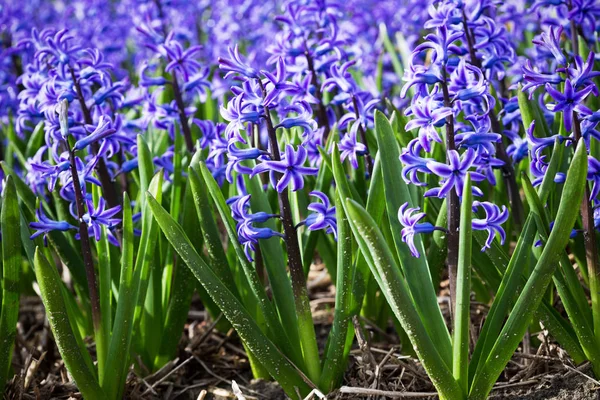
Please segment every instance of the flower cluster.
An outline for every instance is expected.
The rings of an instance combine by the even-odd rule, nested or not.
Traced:
[[[475,182],[496,184],[495,169],[504,168],[507,161],[499,158],[498,148],[502,146],[502,138],[497,118],[493,111],[496,99],[491,95],[493,79],[503,79],[506,72],[505,65],[515,58],[515,50],[503,35],[505,28],[497,25],[485,12],[493,3],[486,1],[471,4],[451,1],[443,1],[429,7],[429,18],[424,27],[434,30],[412,51],[410,64],[405,73],[406,83],[402,90],[402,97],[413,91],[411,103],[405,114],[411,118],[405,126],[407,131],[415,132],[415,137],[402,152],[400,158],[404,166],[403,177],[406,182],[419,186],[438,185],[425,191],[425,197],[448,198],[451,194],[460,199],[467,174]],[[486,214],[485,218],[473,221],[473,229],[489,230],[490,236],[484,249],[490,245],[494,237],[494,232],[498,232],[503,242],[505,235],[500,225],[508,219],[508,211],[505,207],[501,209],[492,203],[482,201],[475,204],[481,205]],[[414,256],[419,256],[413,242],[416,233],[429,233],[439,228],[427,223],[419,223],[426,215],[422,213],[412,215],[417,210],[408,208],[406,203],[399,211],[399,218],[404,227],[403,238],[408,244]],[[446,162],[440,162],[433,157],[438,147],[442,147],[446,154]],[[483,197],[483,190],[473,185],[473,195]],[[522,149],[511,148],[511,154],[522,153]],[[453,230],[458,227],[447,227]]]
[[[119,244],[111,231],[115,229],[120,220],[114,216],[121,212],[114,177],[118,165],[111,159],[119,159],[135,141],[121,130],[122,116],[119,111],[123,105],[123,93],[128,81],[113,81],[111,77],[112,65],[104,60],[102,55],[97,49],[84,49],[73,43],[73,37],[65,30],[57,31],[47,29],[40,32],[34,30],[31,38],[23,40],[18,46],[32,49],[34,56],[19,81],[25,89],[20,92],[17,128],[23,134],[30,131],[38,124],[43,124],[44,134],[44,144],[27,163],[26,179],[32,190],[43,198],[45,185],[51,193],[60,185],[58,192],[61,198],[70,204],[69,209],[75,220],[85,222],[91,236],[98,238],[101,227],[107,226],[112,243]],[[38,221],[31,226],[39,230],[34,236],[54,230],[71,229],[67,221],[53,221],[41,207],[38,211]],[[107,200],[101,199],[95,206],[89,185],[99,186]]]
[[[285,199],[289,187],[292,191],[303,190],[307,176],[316,176],[321,158],[319,147],[323,146],[328,133],[335,120],[343,132],[340,138],[341,159],[349,159],[353,167],[358,168],[358,157],[369,153],[365,141],[365,133],[373,124],[372,111],[377,102],[370,93],[361,90],[349,71],[357,60],[348,60],[351,55],[337,29],[338,5],[319,3],[304,5],[291,2],[288,6],[286,15],[277,18],[284,26],[284,30],[276,36],[276,43],[269,48],[274,71],[259,69],[247,62],[236,47],[229,50],[229,58],[219,58],[221,72],[225,72],[225,79],[235,78],[240,84],[231,88],[233,96],[221,109],[221,116],[230,123],[218,134],[222,139],[211,140],[209,158],[226,156],[225,177],[229,182],[236,181],[245,194],[243,175],[250,179],[268,171],[270,185]],[[258,240],[283,235],[268,228],[257,228],[256,225],[276,216],[259,212],[248,214],[250,195],[231,199],[234,218],[238,221],[238,234],[247,251],[248,258],[257,248]],[[336,234],[335,207],[330,206],[328,197],[322,192],[310,192],[319,200],[306,208],[312,212],[306,219],[295,224],[295,228],[304,225],[310,230],[324,229],[329,233]],[[323,95],[327,92],[334,94],[330,103],[325,104]],[[220,157],[213,165],[223,165]],[[336,110],[346,110],[343,115],[336,114]],[[282,132],[297,132],[290,136]],[[285,215],[280,215],[286,227]],[[357,140],[359,132],[363,141]]]

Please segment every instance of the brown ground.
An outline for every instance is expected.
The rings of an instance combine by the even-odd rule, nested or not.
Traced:
[[[213,330],[199,304],[194,302],[181,342],[178,358],[158,372],[142,379],[131,373],[127,386],[126,399],[177,399],[184,400],[235,399],[231,386],[232,379],[237,382],[247,400],[256,399],[279,400],[287,399],[276,383],[251,380],[249,365],[238,339],[232,331],[223,333]],[[418,361],[402,354],[393,327],[384,332],[373,329],[363,320],[365,329],[358,335],[366,339],[352,351],[343,387],[327,399],[384,399],[405,398],[436,399],[435,390]],[[541,332],[532,334],[533,342],[540,343],[538,347],[525,352],[520,347],[491,395],[490,399],[557,400],[577,400],[600,399],[600,383],[593,378],[589,366],[574,366],[565,353]],[[70,381],[50,333],[41,302],[37,297],[22,298],[20,318],[13,366],[17,374],[6,388],[5,399],[57,399],[82,398]],[[334,292],[326,275],[315,271],[310,282],[313,310],[319,338],[324,344],[332,319],[331,306]],[[486,306],[473,304],[473,326],[477,327],[486,311]]]

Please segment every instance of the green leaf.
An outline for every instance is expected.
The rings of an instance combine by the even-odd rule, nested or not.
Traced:
[[[206,187],[202,182],[195,168],[191,167],[188,170],[188,178],[190,183],[190,187],[193,197],[197,215],[205,245],[209,263],[217,275],[221,277],[228,288],[236,297],[241,298],[235,285],[231,269],[227,260],[209,201]]]
[[[494,346],[481,370],[476,373],[473,382],[470,393],[470,399],[474,400],[485,399],[497,378],[505,367],[522,338],[525,332],[533,314],[537,309],[551,280],[559,258],[567,243],[572,229],[579,212],[579,206],[582,200],[587,173],[587,152],[584,142],[580,141],[568,172],[555,224],[535,268],[530,276]]]
[[[228,235],[230,244],[234,249],[240,264],[248,281],[250,287],[257,300],[265,319],[270,332],[276,343],[289,354],[295,363],[302,363],[302,356],[298,346],[291,346],[291,341],[277,316],[276,311],[271,302],[268,298],[256,270],[248,261],[238,239],[235,223],[231,216],[229,207],[219,187],[211,173],[204,163],[199,163],[200,176],[212,198],[222,220]]]
[[[133,329],[137,326],[136,312],[141,312],[141,305],[145,296],[150,264],[153,258],[158,238],[158,232],[159,228],[153,217],[146,200],[144,198],[142,212],[142,234],[138,247],[137,256],[133,265],[134,249],[133,227],[130,218],[130,207],[124,206],[123,217],[123,238],[119,292],[119,298],[113,326],[103,384],[108,385],[108,390],[113,397],[108,397],[109,400],[118,398],[123,389],[127,372],[129,368],[128,358],[130,353]],[[148,184],[148,191],[154,194],[158,200],[162,198],[162,188],[163,174],[160,170]],[[138,138],[138,158],[145,150],[139,147],[140,142]],[[146,198],[146,192],[141,196]]]
[[[171,244],[176,250],[180,256],[216,303],[220,305],[224,314],[231,323],[250,350],[269,372],[280,384],[289,396],[295,396],[295,389],[306,395],[310,389],[306,382],[302,379],[295,367],[280,352],[261,330],[238,299],[229,291],[224,283],[202,259],[195,250],[180,225],[176,223],[158,202],[149,196],[148,201],[153,214],[161,229]]]
[[[102,235],[99,241],[95,242],[98,256],[98,285],[101,314],[101,326],[95,331],[96,355],[97,357],[99,382],[102,384],[108,353],[109,341],[112,325],[112,289],[110,254],[110,246],[107,235],[107,229],[105,226],[102,231]],[[94,204],[97,206],[101,195],[101,188],[95,185],[93,189]]]
[[[592,324],[592,317],[586,297],[577,278],[574,274],[573,268],[569,259],[565,251],[561,251],[560,266],[560,271],[554,274],[554,282],[560,297],[566,310],[575,332],[586,355],[596,369],[600,365],[600,353],[594,336]],[[523,176],[523,186],[531,211],[535,218],[539,233],[543,241],[547,242],[550,232],[550,223],[548,219],[546,211],[541,201],[527,176]],[[568,282],[565,277],[571,278]],[[561,274],[562,271],[565,275]]]
[[[4,393],[4,387],[9,373],[17,325],[19,309],[19,285],[21,266],[21,239],[19,234],[11,233],[20,230],[20,215],[16,187],[10,174],[6,179],[2,201],[2,206],[0,218],[0,231],[3,232],[1,244],[2,248],[2,267],[0,267],[0,275],[2,286],[0,316],[0,359],[0,393]]]
[[[399,208],[405,203],[414,206],[408,186],[402,178],[402,165],[399,159],[400,153],[391,125],[385,116],[381,112],[375,111],[375,129],[380,150],[385,193],[387,213],[396,248],[405,277],[418,311],[424,321],[427,331],[438,347],[440,353],[447,365],[451,365],[452,359],[452,349],[450,336],[445,324],[437,299],[437,295],[433,285],[427,261],[425,257],[414,258],[407,245],[402,239],[402,226],[399,221],[397,215]],[[421,254],[426,254],[419,235],[415,235],[414,241],[417,248]]]
[[[460,387],[454,378],[450,369],[438,351],[438,343],[434,342],[427,331],[422,319],[418,313],[407,284],[399,269],[393,256],[379,228],[363,207],[351,199],[347,199],[346,203],[351,229],[361,248],[362,253],[370,255],[367,260],[371,269],[379,284],[382,291],[394,313],[409,337],[420,360],[440,395],[447,399],[460,399],[464,397]]]
[[[550,131],[535,99],[529,99],[528,94],[519,87],[517,91],[518,101],[524,128],[526,131],[534,120],[536,124],[534,131],[534,135],[539,138],[547,137],[551,137]]]
[[[197,283],[189,269],[178,259],[174,269],[173,280],[173,285],[168,305],[166,309],[165,319],[162,331],[160,347],[153,364],[153,370],[161,369],[169,360],[174,360],[188,316],[191,300]],[[190,233],[199,233],[198,219],[196,215],[193,197],[191,191],[191,185],[187,185],[185,190],[182,222],[183,228],[189,236],[194,238],[196,251],[202,251],[204,243],[201,234],[197,237],[191,236]],[[211,314],[212,318],[217,318],[221,312],[205,292],[201,299],[204,306]]]
[[[40,121],[36,126],[27,143],[25,154],[28,158],[34,157],[35,153],[43,146],[45,137],[44,121]]]
[[[74,380],[85,399],[94,400],[103,400],[107,399],[99,385],[93,373],[88,367],[84,356],[81,352],[69,321],[67,310],[62,295],[62,282],[56,268],[48,262],[38,247],[34,256],[35,271],[46,313],[56,344],[67,369]]]

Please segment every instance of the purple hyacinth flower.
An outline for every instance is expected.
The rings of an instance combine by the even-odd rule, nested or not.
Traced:
[[[308,194],[319,199],[321,202],[310,203],[307,209],[314,212],[298,225],[306,225],[307,229],[313,231],[322,229],[326,229],[326,233],[333,233],[336,240],[337,240],[337,230],[336,207],[331,205],[329,199],[324,193],[317,191],[313,191]]]
[[[476,230],[488,230],[488,237],[481,251],[489,249],[495,237],[496,233],[500,234],[502,244],[504,244],[506,237],[505,232],[501,225],[507,221],[509,216],[507,207],[502,205],[502,210],[494,204],[489,202],[485,202],[473,201],[473,212],[476,212],[480,206],[484,211],[486,215],[485,218],[476,218],[472,219],[472,227]]]
[[[568,131],[572,131],[573,115],[573,109],[579,104],[593,91],[594,85],[590,85],[578,91],[572,85],[571,80],[567,79],[565,82],[564,93],[562,93],[558,90],[554,89],[549,83],[545,85],[547,93],[557,102],[555,104],[547,105],[549,110],[555,112],[563,111],[563,116],[565,127]]]
[[[106,208],[106,202],[104,198],[100,198],[96,209],[92,200],[90,199],[86,199],[87,212],[81,217],[88,227],[88,231],[89,235],[94,237],[96,241],[99,241],[101,236],[102,226],[106,226],[109,230],[117,225],[122,221],[118,218],[112,218],[121,211],[121,206],[117,206],[107,209]],[[118,245],[118,242],[114,243],[111,239],[111,243]],[[77,234],[75,238],[79,238]]]
[[[520,136],[518,132],[515,132],[511,130],[505,130],[504,135],[508,137],[512,143],[506,147],[506,151],[508,156],[513,160],[513,164],[516,164],[523,160],[527,156],[529,148],[528,141]]]
[[[453,188],[459,197],[462,197],[463,188],[467,173],[471,173],[471,179],[476,182],[484,180],[485,176],[483,174],[468,170],[474,166],[478,154],[472,148],[468,148],[466,152],[460,157],[457,151],[453,150],[448,151],[448,158],[449,164],[440,163],[432,160],[427,163],[427,167],[435,174],[443,178],[441,187],[428,190],[425,194],[426,197],[435,196],[443,199]],[[479,188],[473,186],[473,193],[478,196],[484,195]]]
[[[419,172],[428,174],[432,172],[427,165],[429,161],[434,161],[434,159],[421,157],[420,154],[423,149],[422,145],[418,139],[413,139],[399,157],[404,166],[402,173],[403,178],[406,183],[411,183],[418,186],[426,186],[427,184],[420,181],[417,174]]]
[[[454,113],[451,107],[444,107],[442,103],[438,100],[437,92],[435,90],[430,96],[420,97],[415,97],[411,106],[410,111],[414,118],[409,121],[404,128],[408,131],[419,128],[418,135],[419,142],[425,151],[431,152],[431,141],[442,142],[436,128],[444,125],[446,118]]]
[[[483,118],[471,117],[465,118],[470,121],[473,127],[472,131],[461,132],[455,136],[455,140],[459,148],[471,148],[475,150],[478,155],[482,155],[491,156],[495,154],[495,149],[496,143],[502,139],[500,134],[490,132],[491,123],[488,117],[484,116]]]
[[[285,108],[282,110],[286,113],[292,112],[298,114],[294,116],[282,119],[280,123],[275,126],[275,129],[282,127],[288,129],[295,127],[300,127],[304,130],[302,136],[305,137],[315,131],[318,127],[318,125],[314,119],[311,107],[307,102],[303,101]]]
[[[540,38],[532,40],[532,43],[536,44],[548,50],[554,57],[559,65],[563,66],[567,64],[567,60],[562,51],[560,43],[560,38],[563,32],[563,28],[562,26],[558,28],[551,27],[548,33],[545,32],[541,33]]]
[[[330,76],[322,83],[322,90],[328,92],[336,88],[341,92],[347,94],[353,94],[356,90],[356,84],[352,76],[348,70],[349,67],[353,66],[356,62],[356,60],[352,60],[341,65],[333,64],[330,68]]]
[[[575,68],[569,68],[568,71],[571,77],[571,81],[574,88],[584,87],[590,85],[592,88],[592,93],[597,97],[599,93],[593,79],[600,75],[600,71],[594,71],[595,52],[590,52],[585,64],[580,56],[575,56]]]
[[[248,211],[250,207],[249,202],[251,195],[237,196],[228,200],[232,210],[232,215],[237,223],[236,227],[239,241],[244,247],[245,254],[249,261],[254,261],[251,253],[255,252],[259,239],[268,239],[275,236],[284,237],[282,234],[266,227],[255,227],[252,223],[262,223],[273,217],[278,217],[278,215],[270,214],[263,212],[251,214]]]
[[[417,258],[419,258],[420,254],[414,243],[414,238],[416,234],[427,233],[432,233],[433,231],[442,229],[436,227],[429,222],[419,223],[419,221],[425,218],[426,214],[422,212],[416,214],[412,214],[421,209],[419,208],[408,208],[408,201],[400,207],[398,211],[398,218],[400,222],[404,227],[401,232],[403,241],[408,245],[412,255]]]
[[[401,98],[405,98],[408,91],[411,87],[416,85],[418,93],[423,93],[427,94],[427,85],[431,85],[443,81],[440,70],[436,66],[432,66],[429,68],[422,65],[411,65],[405,72],[403,79],[406,83],[401,90]]]
[[[232,170],[242,174],[248,174],[252,173],[252,168],[242,165],[241,162],[248,160],[254,160],[263,155],[269,154],[266,152],[256,148],[249,148],[239,149],[235,144],[237,143],[232,141],[227,147],[227,154],[228,160],[225,174],[229,183],[233,182]]]
[[[593,201],[597,197],[600,192],[600,162],[595,158],[591,156],[588,156],[588,167],[587,180],[591,182],[593,186],[591,191],[589,201]]]
[[[81,150],[92,144],[97,142],[111,135],[117,131],[113,128],[111,120],[107,116],[103,115],[96,126],[90,125],[85,125],[87,130],[93,129],[93,131],[86,136],[78,140],[75,144],[73,148],[75,151]]]
[[[44,235],[44,241],[46,241],[46,235],[50,232],[55,230],[60,231],[66,231],[77,228],[65,221],[55,221],[48,218],[45,214],[41,206],[36,210],[36,222],[31,222],[29,225],[30,228],[37,230],[35,233],[30,236],[30,239],[34,239],[40,235]]]
[[[292,183],[292,191],[296,191],[304,187],[304,175],[317,175],[319,169],[310,167],[304,167],[307,157],[307,151],[303,146],[299,146],[297,152],[292,145],[287,144],[284,155],[280,161],[272,160],[267,160],[256,166],[251,173],[251,177],[264,172],[269,171],[272,186],[280,193]],[[277,173],[282,174],[278,181]]]
[[[220,69],[226,72],[225,78],[227,78],[233,74],[240,74],[248,78],[252,78],[257,79],[259,76],[258,71],[251,67],[247,65],[240,55],[239,50],[237,44],[234,49],[228,48],[230,59],[220,58],[220,56],[218,60]]]
[[[341,159],[342,163],[347,157],[349,159],[351,164],[354,169],[358,169],[358,162],[357,155],[365,155],[367,151],[365,144],[357,141],[357,132],[360,125],[360,122],[355,122],[352,126],[350,130],[344,135],[340,141],[339,146]]]
[[[267,83],[266,88],[268,92],[263,101],[264,106],[270,106],[276,103],[281,92],[286,92],[289,90],[295,90],[296,86],[286,80],[287,76],[285,61],[280,57],[277,62],[275,75],[267,71],[260,71],[267,79]]]
[[[523,80],[526,82],[522,89],[524,91],[529,91],[529,98],[531,99],[535,90],[540,86],[548,84],[558,84],[563,81],[562,77],[557,73],[552,74],[548,74],[535,71],[534,67],[532,65],[531,60],[526,60],[525,64],[522,68],[523,76]]]
[[[249,213],[250,206],[249,202],[252,195],[248,194],[237,198],[230,202],[233,217],[238,223],[238,227],[242,224],[263,223],[269,220],[269,219],[278,217],[278,214],[270,214],[263,212]]]
[[[533,120],[526,132],[527,142],[528,142],[531,153],[536,156],[541,155],[542,152],[548,147],[554,146],[555,141],[557,140],[562,144],[567,138],[558,134],[554,135],[550,137],[538,138],[534,136],[535,128],[535,120]]]
[[[198,61],[194,60],[194,56],[201,51],[201,46],[192,46],[185,50],[184,50],[182,45],[177,41],[172,38],[173,34],[171,33],[167,39],[166,43],[163,47],[165,54],[168,58],[169,62],[165,68],[165,72],[171,73],[176,72],[182,75],[185,81],[188,81],[190,76],[199,71],[202,67]]]

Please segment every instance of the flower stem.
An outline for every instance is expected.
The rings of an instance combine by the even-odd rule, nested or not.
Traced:
[[[593,206],[590,200],[590,191],[586,180],[585,186],[584,197],[582,201],[581,210],[584,241],[586,256],[590,294],[592,305],[592,312],[594,333],[597,343],[600,343],[600,284],[598,274],[598,257],[595,228],[593,213]],[[579,56],[579,43],[577,26],[574,20],[571,20],[571,38],[574,56]],[[573,131],[575,139],[575,148],[582,137],[580,122],[577,112],[573,110]],[[572,10],[572,2],[569,0],[569,10]]]
[[[357,122],[355,122],[359,124],[359,128],[358,128],[361,139],[366,148],[366,152],[365,157],[367,165],[367,170],[370,177],[373,170],[373,163],[368,144],[366,136],[366,132],[364,127],[360,121],[360,117],[358,109],[358,105],[355,94],[352,98],[353,105],[355,110],[355,114]]]
[[[182,95],[177,79],[176,71],[172,71],[172,82],[174,97],[177,105],[179,116],[180,122],[186,145],[187,150],[192,155],[194,151],[194,146],[190,129],[185,112],[185,104]]]
[[[590,293],[592,305],[592,311],[594,332],[597,342],[600,343],[600,284],[598,274],[598,253],[592,205],[590,201],[590,191],[586,180],[584,196],[582,202],[581,209],[583,232]],[[574,134],[577,142],[581,139],[581,132],[580,123],[577,113],[573,111]]]
[[[61,104],[59,117],[65,143],[69,154],[70,166],[70,171],[72,176],[79,226],[80,241],[87,281],[91,305],[93,325],[96,333],[101,331],[101,317],[100,300],[98,294],[98,289],[96,276],[87,226],[83,218],[85,211],[84,199],[75,160],[75,155],[73,150],[69,144],[67,136],[68,130],[68,101],[64,100]]]
[[[447,226],[448,231],[447,238],[447,256],[448,272],[450,291],[450,297],[452,306],[451,315],[454,316],[454,311],[456,296],[456,281],[459,251],[459,235],[460,213],[460,206],[458,196],[455,190],[449,190],[447,198],[448,205],[447,210],[448,221]],[[448,154],[452,150],[456,149],[454,137],[454,117],[451,113],[446,119],[446,150]],[[443,80],[441,84],[444,100],[444,105],[451,108],[452,104],[449,94],[447,83],[447,74],[445,66],[442,70],[443,76]]]
[[[111,177],[103,157],[99,157],[96,169],[102,186],[104,196],[106,199],[110,207],[114,207],[120,205],[120,203],[114,183]],[[82,91],[80,83],[75,74],[74,68],[70,67],[70,73],[76,92],[79,104],[83,114],[85,124],[93,125],[93,120],[90,111],[85,102],[85,98]],[[92,148],[95,155],[99,152],[99,147],[98,143],[93,143]]]
[[[515,223],[515,230],[522,226],[524,218],[523,204],[521,199],[512,162],[506,151],[502,138],[496,145],[497,156],[504,163],[501,170],[508,189],[508,194],[512,215],[512,219]],[[477,56],[474,45],[473,33],[468,26],[465,10],[463,8],[463,24],[468,47],[471,60],[471,64],[481,69],[481,62]],[[489,116],[493,132],[501,134],[502,130],[494,110],[490,107]]]
[[[308,294],[297,233],[293,220],[291,207],[288,195],[288,191],[286,187],[278,196],[281,217],[285,238],[290,274],[298,319],[298,327],[304,360],[306,364],[308,377],[314,382],[318,382],[321,374],[321,368],[313,321],[309,301]],[[271,150],[271,158],[276,161],[280,161],[281,159],[276,133],[270,114],[269,108],[265,106],[265,117]],[[259,81],[264,94],[265,92],[264,85]]]
[[[330,132],[330,128],[327,113],[325,106],[323,102],[323,98],[321,90],[316,71],[314,66],[314,62],[308,50],[305,41],[305,55],[307,62],[309,71],[311,72],[311,83],[315,88],[315,96],[318,101],[318,115],[319,125],[324,128],[323,142],[326,143],[328,136]]]

